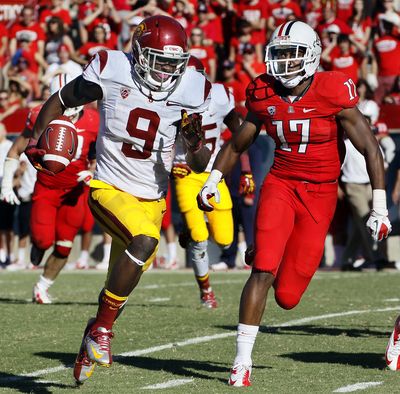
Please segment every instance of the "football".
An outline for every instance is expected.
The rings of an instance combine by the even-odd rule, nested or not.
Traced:
[[[74,157],[76,153],[78,141],[76,128],[67,116],[62,116],[50,122],[40,137],[37,144],[38,148],[46,150],[46,152],[42,159],[44,168],[56,174],[64,170]]]

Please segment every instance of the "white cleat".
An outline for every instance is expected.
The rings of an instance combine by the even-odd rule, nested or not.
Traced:
[[[33,303],[42,304],[51,304],[52,302],[52,300],[47,290],[45,290],[42,288],[37,284],[36,284],[33,289],[33,294],[32,299]]]
[[[386,363],[389,369],[393,371],[396,371],[400,369],[400,315],[396,320],[393,331],[390,338],[387,346],[385,355]]]
[[[109,263],[107,262],[109,261],[107,261],[99,263],[94,267],[98,270],[104,270],[102,271],[108,270]]]
[[[230,377],[228,381],[228,385],[235,387],[247,387],[251,386],[251,382],[250,380],[252,369],[252,365],[237,364],[232,367]]]
[[[27,267],[25,263],[21,261],[17,261],[17,262],[11,264],[7,266],[6,265],[6,270],[11,272],[22,271],[20,270],[25,270]]]

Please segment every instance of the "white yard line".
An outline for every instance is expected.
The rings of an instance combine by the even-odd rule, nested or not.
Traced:
[[[175,342],[139,350],[121,353],[113,358],[117,361],[121,357],[135,357],[177,347],[181,347],[210,341],[229,337],[236,336],[236,331],[232,332],[227,332],[213,335],[191,338],[183,341]],[[383,312],[399,310],[400,306],[392,307],[373,309],[348,311],[346,312],[334,313],[308,317],[300,319],[291,320],[280,324],[272,325],[269,327],[288,327],[302,324],[314,321],[359,314]],[[71,368],[71,365],[65,366],[59,365],[61,366],[39,370],[17,376],[2,378],[0,382],[22,380],[26,377],[36,377],[58,372]]]
[[[165,302],[170,301],[171,298],[167,297],[161,298],[160,296],[159,298],[155,298],[149,299],[149,302]]]
[[[378,386],[384,383],[381,381],[379,382],[362,382],[346,386],[344,386],[333,391],[335,393],[344,393],[353,392],[361,390],[364,390],[368,388]]]
[[[174,379],[176,380],[171,380],[161,383],[147,386],[140,388],[143,389],[163,389],[168,388],[175,387],[193,382],[194,379]]]

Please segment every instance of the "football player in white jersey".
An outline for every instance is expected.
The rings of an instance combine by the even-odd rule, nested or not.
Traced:
[[[209,274],[209,259],[207,251],[207,244],[210,232],[215,242],[221,247],[228,247],[233,241],[232,201],[229,190],[224,180],[218,184],[218,188],[221,194],[221,200],[214,211],[205,213],[198,208],[196,198],[211,170],[215,158],[220,149],[220,143],[221,132],[224,124],[234,133],[239,128],[240,122],[239,116],[235,111],[234,97],[222,84],[212,83],[210,107],[202,115],[202,126],[205,136],[205,141],[212,154],[205,172],[198,174],[192,172],[186,162],[184,145],[182,138],[178,136],[172,173],[175,181],[177,202],[184,219],[187,230],[188,242],[181,241],[181,246],[188,247],[188,257],[193,267],[197,283],[200,289],[200,301],[206,308],[216,308],[217,304],[214,293],[210,285]],[[198,58],[191,56],[188,65],[188,69],[192,68],[204,74],[204,66]],[[205,219],[206,215],[208,226]]]
[[[162,217],[165,210],[165,200],[172,163],[172,153],[178,131],[183,137],[187,151],[186,159],[193,171],[201,172],[205,169],[211,153],[203,142],[200,114],[208,107],[211,84],[204,76],[192,70],[185,71],[189,56],[186,35],[181,25],[171,17],[157,15],[147,18],[136,28],[132,38],[132,52],[128,54],[121,51],[99,51],[85,68],[82,75],[68,84],[56,95],[51,96],[44,106],[35,125],[35,138],[39,137],[49,121],[62,114],[64,109],[97,100],[100,113],[101,124],[96,146],[97,164],[93,180],[90,185],[89,203],[93,214],[103,228],[113,238],[107,280],[99,298],[99,305],[96,318],[90,319],[86,328],[79,353],[75,363],[74,376],[77,382],[81,383],[90,377],[96,363],[108,367],[112,362],[110,341],[113,336],[112,326],[128,297],[155,256],[159,242]],[[35,141],[31,142],[25,152],[39,169],[41,160]]]

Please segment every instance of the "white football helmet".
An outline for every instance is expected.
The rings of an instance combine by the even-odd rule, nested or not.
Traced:
[[[50,83],[50,93],[51,95],[57,92],[64,86],[73,79],[69,74],[56,74],[58,75],[54,76]],[[64,111],[64,115],[69,117],[73,117],[77,115],[83,110],[83,106],[77,106],[79,107],[68,108]]]
[[[366,117],[370,118],[371,122],[371,125],[373,125],[378,121],[380,110],[378,105],[375,101],[371,100],[364,100],[358,104],[358,107],[361,113]]]
[[[271,75],[283,84],[286,88],[294,88],[302,81],[313,75],[319,67],[321,52],[321,42],[316,32],[308,25],[300,21],[291,21],[283,24],[275,29],[266,48],[265,62],[267,66],[267,73]]]

